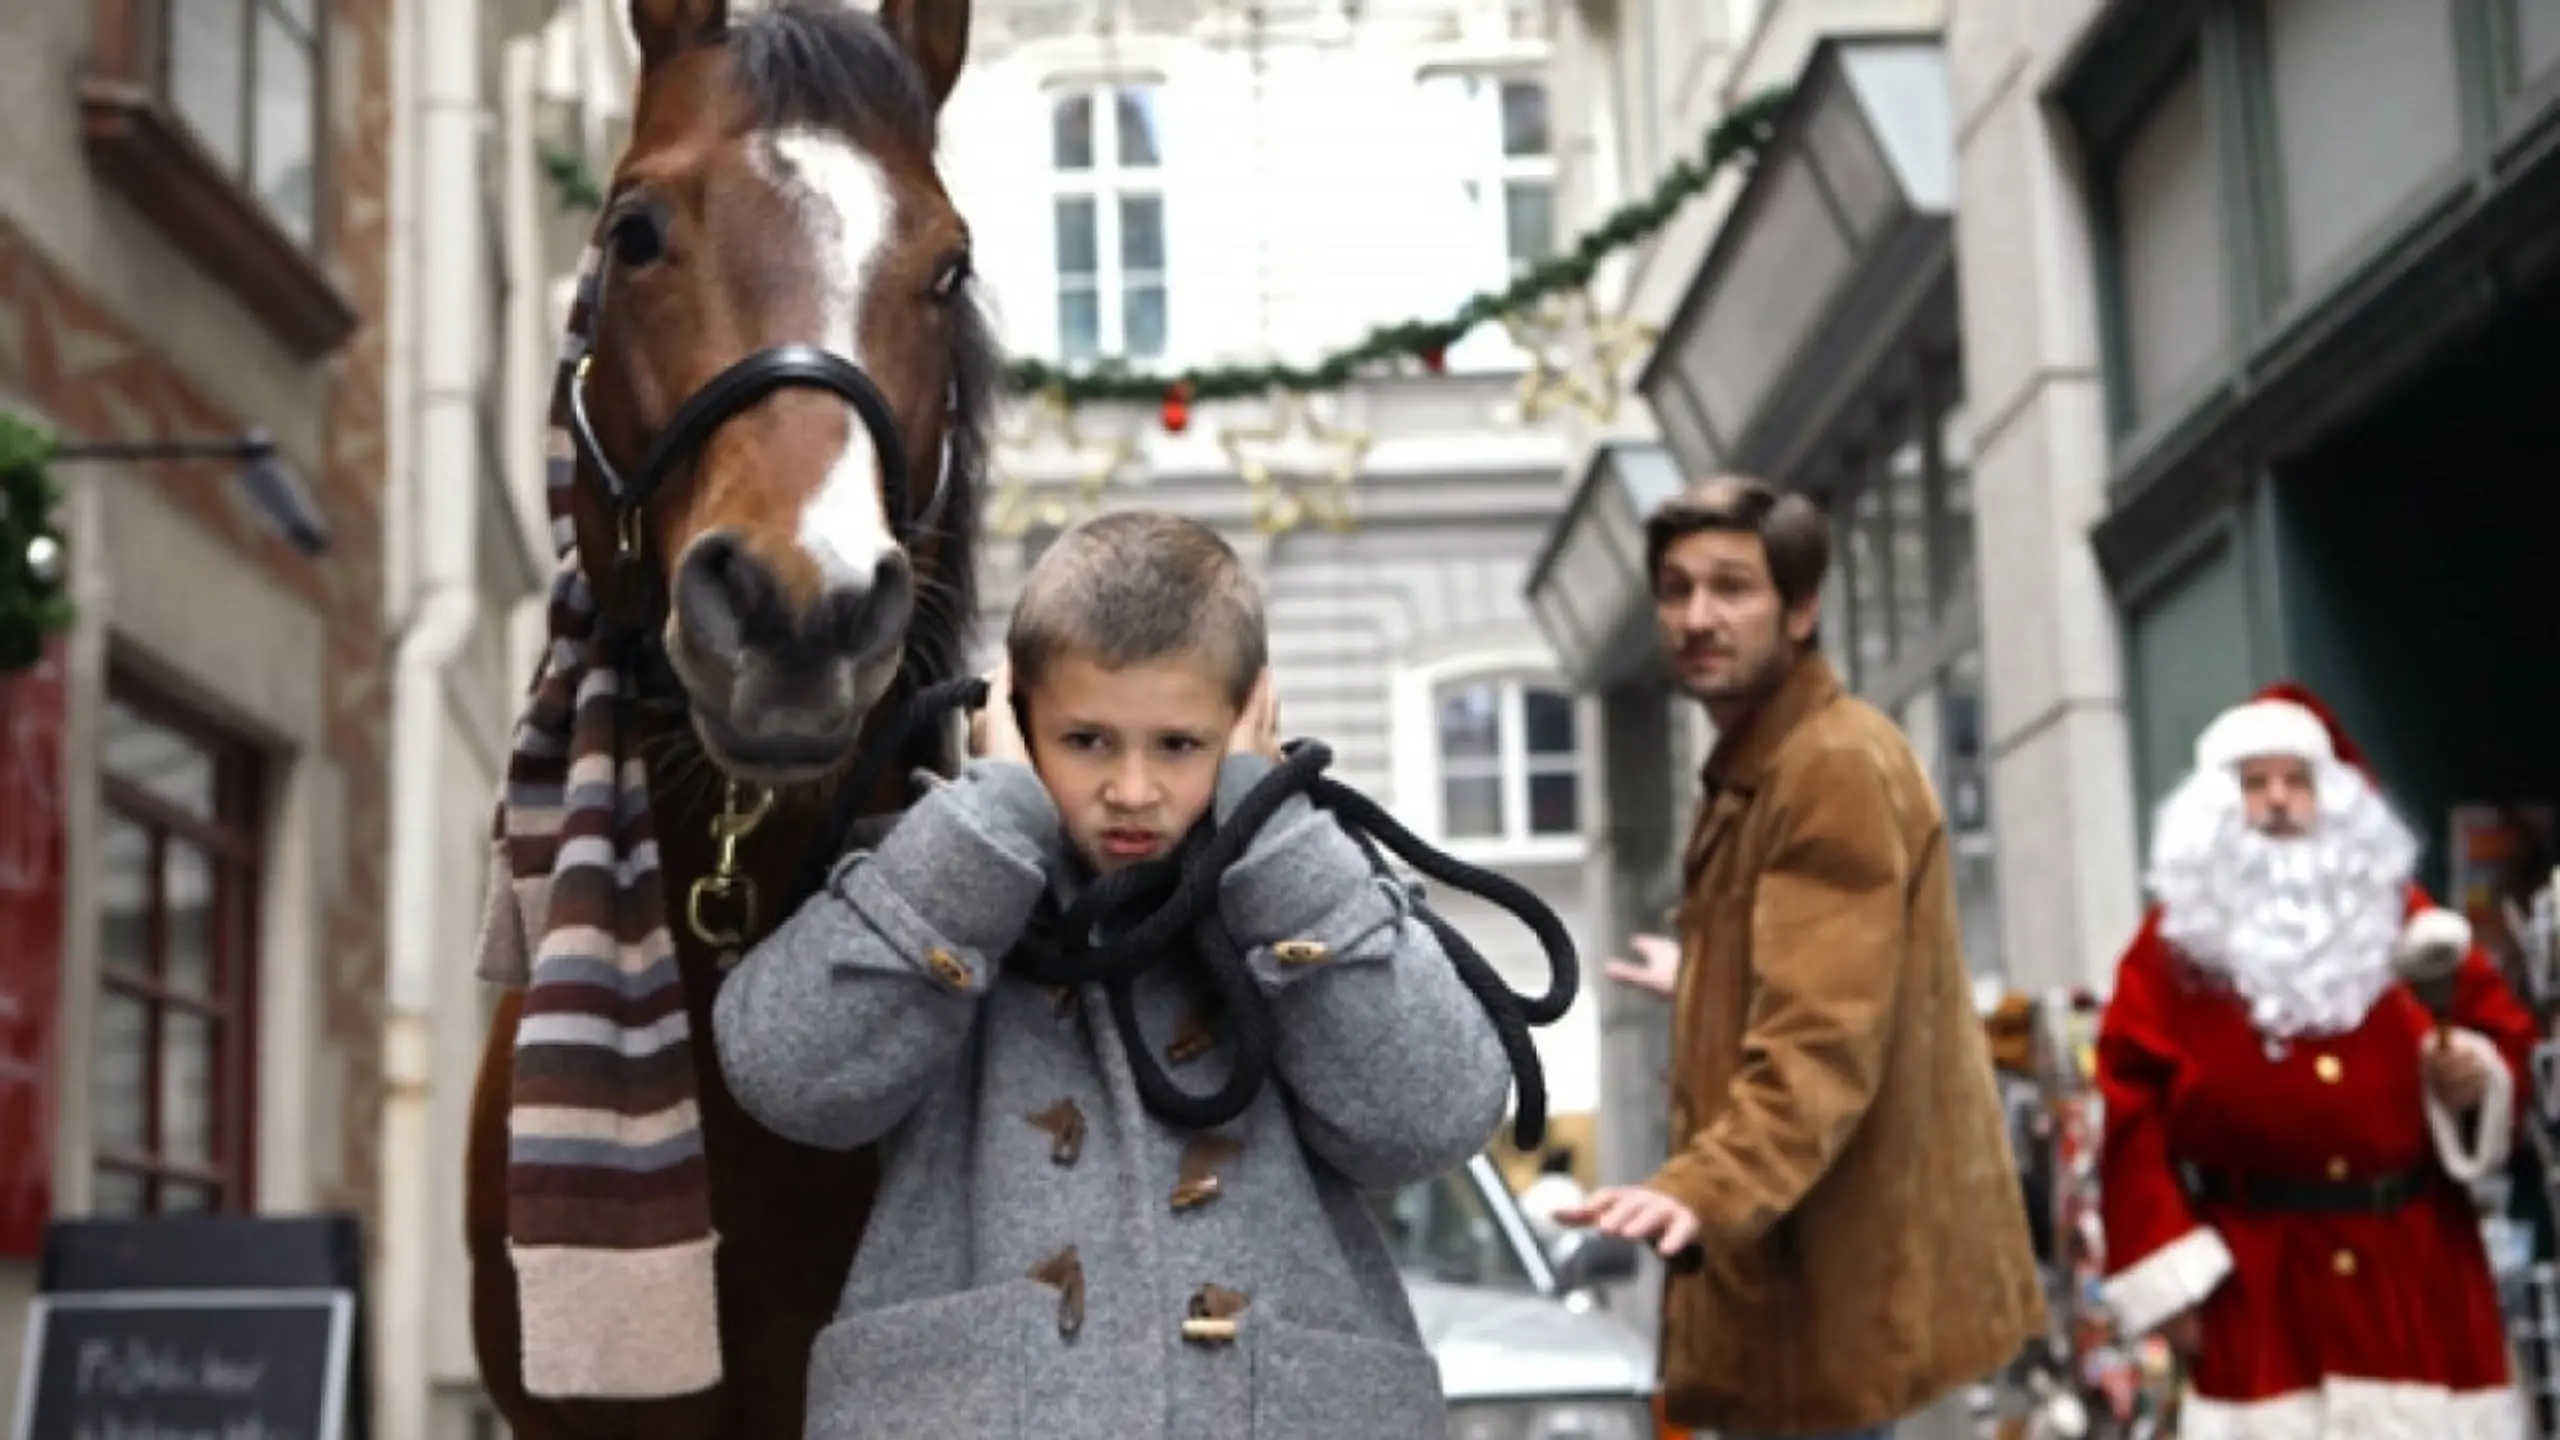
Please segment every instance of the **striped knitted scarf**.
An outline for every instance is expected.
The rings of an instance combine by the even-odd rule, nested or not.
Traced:
[[[550,592],[548,650],[523,708],[494,822],[491,888],[480,948],[483,977],[524,988],[508,1116],[508,1242],[519,1285],[523,1378],[528,1393],[549,1398],[637,1399],[700,1392],[721,1379],[711,1212],[687,1015],[650,811],[645,763],[616,743],[618,714],[629,678],[617,668],[595,596],[579,566],[571,502],[580,470],[566,406],[596,300],[599,253],[591,245],[583,260],[555,381],[545,482],[558,562]]]

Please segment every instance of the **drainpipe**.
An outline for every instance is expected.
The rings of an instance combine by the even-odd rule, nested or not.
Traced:
[[[438,1144],[440,1100],[470,1077],[441,1074],[434,1060],[439,1029],[460,1024],[477,1030],[477,1013],[439,1014],[439,973],[468,969],[471,920],[478,914],[477,869],[456,877],[439,863],[454,828],[472,824],[487,797],[452,783],[446,772],[447,673],[479,624],[475,548],[481,486],[477,409],[483,367],[481,115],[481,13],[479,0],[407,0],[417,74],[414,107],[400,117],[415,128],[415,162],[404,228],[414,256],[409,324],[416,360],[413,392],[393,399],[416,408],[405,509],[392,516],[412,557],[395,664],[390,774],[393,791],[383,1225],[387,1269],[384,1323],[377,1329],[382,1440],[426,1440],[430,1430],[442,1280],[459,1261],[460,1155]]]
[[[499,339],[505,385],[498,411],[506,488],[515,511],[516,529],[536,584],[527,604],[547,610],[548,587],[555,560],[548,506],[548,429],[558,337],[553,313],[548,237],[554,207],[538,155],[543,136],[541,89],[545,42],[539,33],[510,37],[501,51],[498,101],[500,128],[500,231],[503,262],[511,281]],[[511,662],[507,672],[509,685],[524,683],[524,668]]]

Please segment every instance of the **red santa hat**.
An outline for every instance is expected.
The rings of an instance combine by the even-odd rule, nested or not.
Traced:
[[[2294,757],[2316,766],[2334,762],[2352,768],[2370,785],[2380,785],[2365,754],[2345,731],[2333,710],[2317,694],[2295,680],[2269,683],[2247,701],[2220,714],[2196,741],[2197,768],[2237,766],[2244,759],[2273,756]],[[2461,912],[2432,906],[2411,916],[2401,942],[2405,947],[2469,949],[2474,929]]]
[[[2249,758],[2279,756],[2295,758],[2314,765],[2342,763],[2373,779],[2366,756],[2347,734],[2329,706],[2305,686],[2293,681],[2279,681],[2262,688],[2251,700],[2223,712],[2201,734],[2195,747],[2198,768],[2230,768]]]

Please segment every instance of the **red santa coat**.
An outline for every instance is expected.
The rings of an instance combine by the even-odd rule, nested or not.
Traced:
[[[2515,1140],[2516,1097],[2525,1091],[2536,1026],[2477,948],[2464,959],[2452,1019],[2457,1041],[2491,1062],[2492,1086],[2469,1133],[2425,1092],[2419,1063],[2434,1020],[2405,987],[2393,986],[2354,1031],[2271,1045],[2230,990],[2203,977],[2159,937],[2156,909],[2122,959],[2098,1040],[2097,1075],[2106,1113],[2099,1176],[2109,1272],[2107,1295],[2120,1323],[2137,1334],[2200,1302],[2204,1334],[2180,1440],[2298,1440],[2349,1435],[2369,1440],[2517,1440],[2522,1414],[2509,1379],[2503,1323],[2474,1204],[2458,1182],[2503,1166]],[[2332,1181],[2425,1170],[2432,1182],[2419,1197],[2389,1214],[2264,1210],[2191,1195],[2179,1166],[2222,1174]],[[2412,886],[2413,924],[2468,928],[2430,903]]]

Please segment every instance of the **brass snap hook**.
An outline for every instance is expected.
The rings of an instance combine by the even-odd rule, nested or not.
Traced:
[[[687,920],[697,938],[725,952],[733,951],[744,945],[755,927],[757,916],[757,892],[752,882],[740,877],[728,877],[712,874],[699,878],[688,893]],[[708,902],[725,899],[737,918],[732,925],[715,924],[708,914]]]
[[[726,783],[721,811],[710,823],[716,848],[714,867],[690,886],[686,906],[687,922],[698,940],[723,950],[724,964],[732,960],[736,949],[745,944],[756,928],[759,898],[754,880],[737,869],[738,844],[757,829],[770,813],[775,802],[774,792],[767,786],[748,787],[733,779]],[[716,925],[710,915],[713,901],[725,901],[738,922],[728,926]]]

